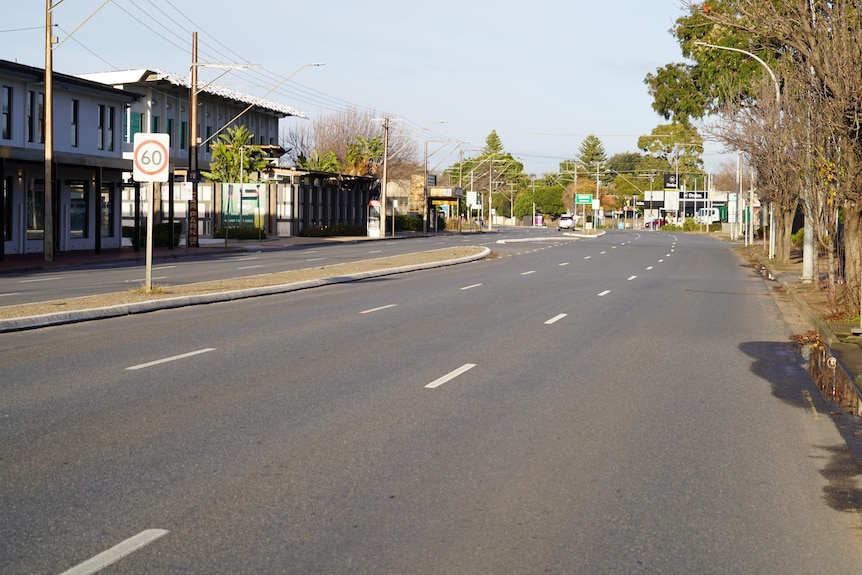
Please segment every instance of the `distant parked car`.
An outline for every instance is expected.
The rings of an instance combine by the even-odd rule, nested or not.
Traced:
[[[575,219],[572,215],[568,214],[562,214],[558,220],[558,230],[570,229],[574,229],[575,225]]]
[[[663,218],[657,218],[646,222],[645,226],[646,228],[655,229],[660,228],[668,224],[667,220]]]

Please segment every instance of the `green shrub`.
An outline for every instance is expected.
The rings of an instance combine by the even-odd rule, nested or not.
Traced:
[[[228,239],[243,240],[253,240],[262,239],[267,237],[265,232],[258,227],[243,225],[245,226],[233,227],[227,227],[227,233]],[[213,238],[225,238],[225,228],[216,228],[213,233]]]
[[[791,242],[795,245],[800,245],[804,243],[804,226],[791,235]]]
[[[169,238],[170,224],[166,222],[153,224],[153,247],[169,247]],[[180,238],[182,231],[182,224],[179,222],[174,222],[174,247],[179,245]],[[130,238],[134,241],[134,226],[122,226],[122,233],[123,237]],[[146,246],[147,238],[147,230],[145,225],[141,225],[140,232],[141,244]]]
[[[329,226],[323,225],[308,226],[302,229],[300,233],[300,237],[322,237],[345,236],[363,236],[367,235],[367,228],[364,226],[340,223]]]

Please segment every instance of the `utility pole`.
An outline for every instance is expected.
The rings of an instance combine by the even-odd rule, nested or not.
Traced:
[[[54,150],[53,133],[53,65],[52,0],[46,0],[45,60],[44,127],[44,190],[43,257],[46,262],[54,262],[54,205],[53,182],[53,154]]]
[[[389,117],[383,118],[383,129],[384,131],[383,144],[384,149],[382,174],[381,193],[380,237],[386,238],[386,209],[388,156],[389,142]],[[393,215],[392,234],[395,235],[395,210],[393,205]]]
[[[197,102],[198,90],[198,43],[197,32],[192,32],[192,56],[190,98],[189,129],[189,171],[192,181],[192,197],[189,204],[188,221],[187,246],[195,248],[199,247],[198,230],[198,183],[199,179],[198,162],[198,106]]]

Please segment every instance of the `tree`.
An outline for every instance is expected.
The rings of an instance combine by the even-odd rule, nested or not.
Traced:
[[[378,170],[382,163],[384,149],[383,148],[382,135],[369,139],[360,136],[356,136],[355,141],[348,146],[346,158],[346,165],[345,172],[350,175],[367,176],[372,176],[377,174]]]
[[[322,156],[315,149],[309,159],[302,156],[299,157],[297,164],[299,168],[311,171],[325,172],[338,174],[342,172],[342,167],[338,159],[333,151],[325,152]]]
[[[256,174],[256,178],[269,167],[269,161],[263,156],[259,146],[250,145],[254,135],[244,126],[228,127],[225,132],[221,134],[212,146],[212,154],[209,172],[203,172],[204,177],[210,181],[223,182],[247,182],[251,180],[251,176]]]
[[[605,171],[606,169],[607,156],[603,144],[597,136],[591,134],[586,137],[580,145],[577,160],[581,167],[591,176],[595,176]]]
[[[350,109],[328,114],[322,114],[312,120],[311,124],[297,124],[283,132],[281,137],[282,147],[289,150],[284,159],[298,166],[302,157],[306,163],[312,158],[335,158],[340,168],[357,175],[383,176],[379,167],[382,161],[383,122],[381,116],[372,112]],[[387,161],[387,176],[388,180],[408,179],[423,169],[419,159],[419,147],[405,123],[393,120],[389,122],[389,151]],[[335,162],[326,162],[330,167],[334,167]]]
[[[820,166],[835,164],[826,171],[834,180],[821,187],[821,192],[831,195],[831,190],[840,190],[845,218],[845,242],[847,266],[845,286],[853,293],[857,293],[862,282],[862,171],[862,97],[859,90],[862,80],[862,23],[857,0],[836,0],[828,2],[808,0],[785,0],[781,2],[764,2],[757,0],[727,0],[733,10],[715,10],[703,15],[713,29],[731,30],[734,34],[746,35],[753,39],[755,47],[765,47],[766,56],[781,62],[782,80],[801,84],[808,107],[804,115],[821,123],[820,141],[802,139],[794,143],[808,147],[813,157],[818,149],[826,156]],[[686,3],[691,12],[702,11],[702,4]],[[811,202],[806,202],[806,217],[815,216],[810,210]],[[820,177],[820,171],[808,170],[812,176]],[[785,122],[788,115],[789,110],[783,109]]]
[[[665,161],[670,170],[678,171],[683,182],[687,176],[703,176],[703,162],[701,156],[703,152],[703,139],[695,128],[687,124],[673,123],[660,125],[653,129],[650,135],[639,136],[637,146],[647,154]]]

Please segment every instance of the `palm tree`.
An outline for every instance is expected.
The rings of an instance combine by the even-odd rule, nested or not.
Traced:
[[[221,134],[212,147],[212,158],[209,172],[202,172],[209,181],[224,182],[238,182],[242,183],[250,181],[251,174],[263,172],[269,167],[269,162],[263,155],[259,147],[250,144],[254,137],[245,126],[237,126],[227,129],[226,133]]]

